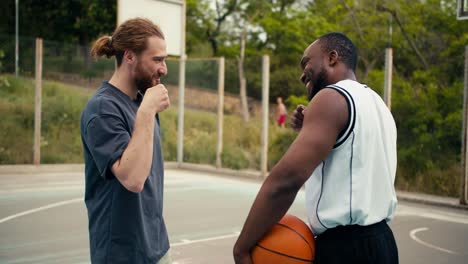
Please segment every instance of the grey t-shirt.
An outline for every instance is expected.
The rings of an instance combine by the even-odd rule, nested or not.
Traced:
[[[81,136],[84,148],[85,168],[85,201],[88,211],[91,263],[156,263],[169,249],[168,235],[162,215],[163,209],[163,183],[164,175],[160,136],[159,118],[155,116],[153,157],[151,170],[141,193],[134,193],[127,190],[112,173],[111,167],[121,156],[129,142],[133,132],[136,114],[142,99],[141,95],[135,101],[108,82],[104,82],[88,102],[81,115]]]

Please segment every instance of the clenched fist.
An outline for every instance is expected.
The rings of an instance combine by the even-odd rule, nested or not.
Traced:
[[[290,124],[292,128],[296,131],[300,131],[301,127],[302,128],[305,111],[305,106],[303,105],[298,105],[294,111],[292,116]]]
[[[140,108],[154,112],[154,114],[161,112],[168,108],[170,105],[170,101],[167,90],[163,84],[157,84],[157,85],[147,89],[143,98],[143,100],[140,106]]]

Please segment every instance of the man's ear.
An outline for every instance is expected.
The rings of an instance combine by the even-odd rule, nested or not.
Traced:
[[[136,58],[135,53],[133,51],[129,50],[125,50],[124,52],[123,59],[126,63],[131,65],[132,64],[135,62]]]
[[[338,54],[336,50],[333,50],[328,53],[328,60],[329,66],[335,66],[337,64],[338,60]]]

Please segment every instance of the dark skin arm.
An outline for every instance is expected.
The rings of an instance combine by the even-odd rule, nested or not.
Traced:
[[[270,230],[274,224],[278,222],[287,211],[293,202],[299,190],[315,169],[326,157],[332,149],[341,130],[345,129],[348,119],[348,110],[345,98],[335,90],[329,89],[322,89],[312,100],[307,108],[307,113],[304,117],[303,125],[296,139],[282,158],[273,169],[261,188],[252,206],[241,233],[234,247],[234,259],[237,264],[251,264],[250,251],[266,232]]]

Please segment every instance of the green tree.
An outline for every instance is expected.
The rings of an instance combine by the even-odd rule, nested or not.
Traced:
[[[186,32],[186,51],[189,56],[202,57],[210,56],[212,53],[212,48],[207,40],[207,23],[209,23],[211,19],[214,19],[214,14],[210,11],[209,1],[205,0],[186,0],[186,25],[187,23]]]
[[[195,47],[200,47],[203,40],[209,43],[211,50],[211,56],[219,56],[219,48],[222,43],[225,36],[226,29],[223,26],[235,10],[238,4],[238,0],[215,0],[214,2],[209,0],[187,0],[187,25],[191,25],[187,29],[188,40],[195,40],[194,44],[189,42],[187,50],[191,52],[196,52]],[[214,5],[214,9],[211,8],[213,7],[212,2]]]
[[[61,42],[78,43],[82,48],[86,65],[90,67],[89,47],[92,41],[101,34],[111,34],[115,27],[116,15],[116,0],[104,0],[100,1],[88,0],[43,1],[27,0],[19,0],[19,33],[21,36],[34,37],[40,37],[46,40]],[[0,5],[0,12],[6,12],[5,16],[0,17],[0,21],[6,23],[0,23],[0,34],[15,35],[15,0],[9,0],[7,1],[2,1]]]
[[[100,1],[86,0],[45,1],[25,0],[19,0],[19,31],[22,36],[39,37],[50,40],[61,41],[77,41],[82,45],[89,45],[90,41],[100,34],[105,33],[111,33],[115,27],[116,15],[116,1],[112,0],[104,0]],[[2,17],[0,21],[5,23],[0,23],[0,33],[11,35],[15,33],[14,21],[15,17],[15,0],[2,1],[1,7]]]

